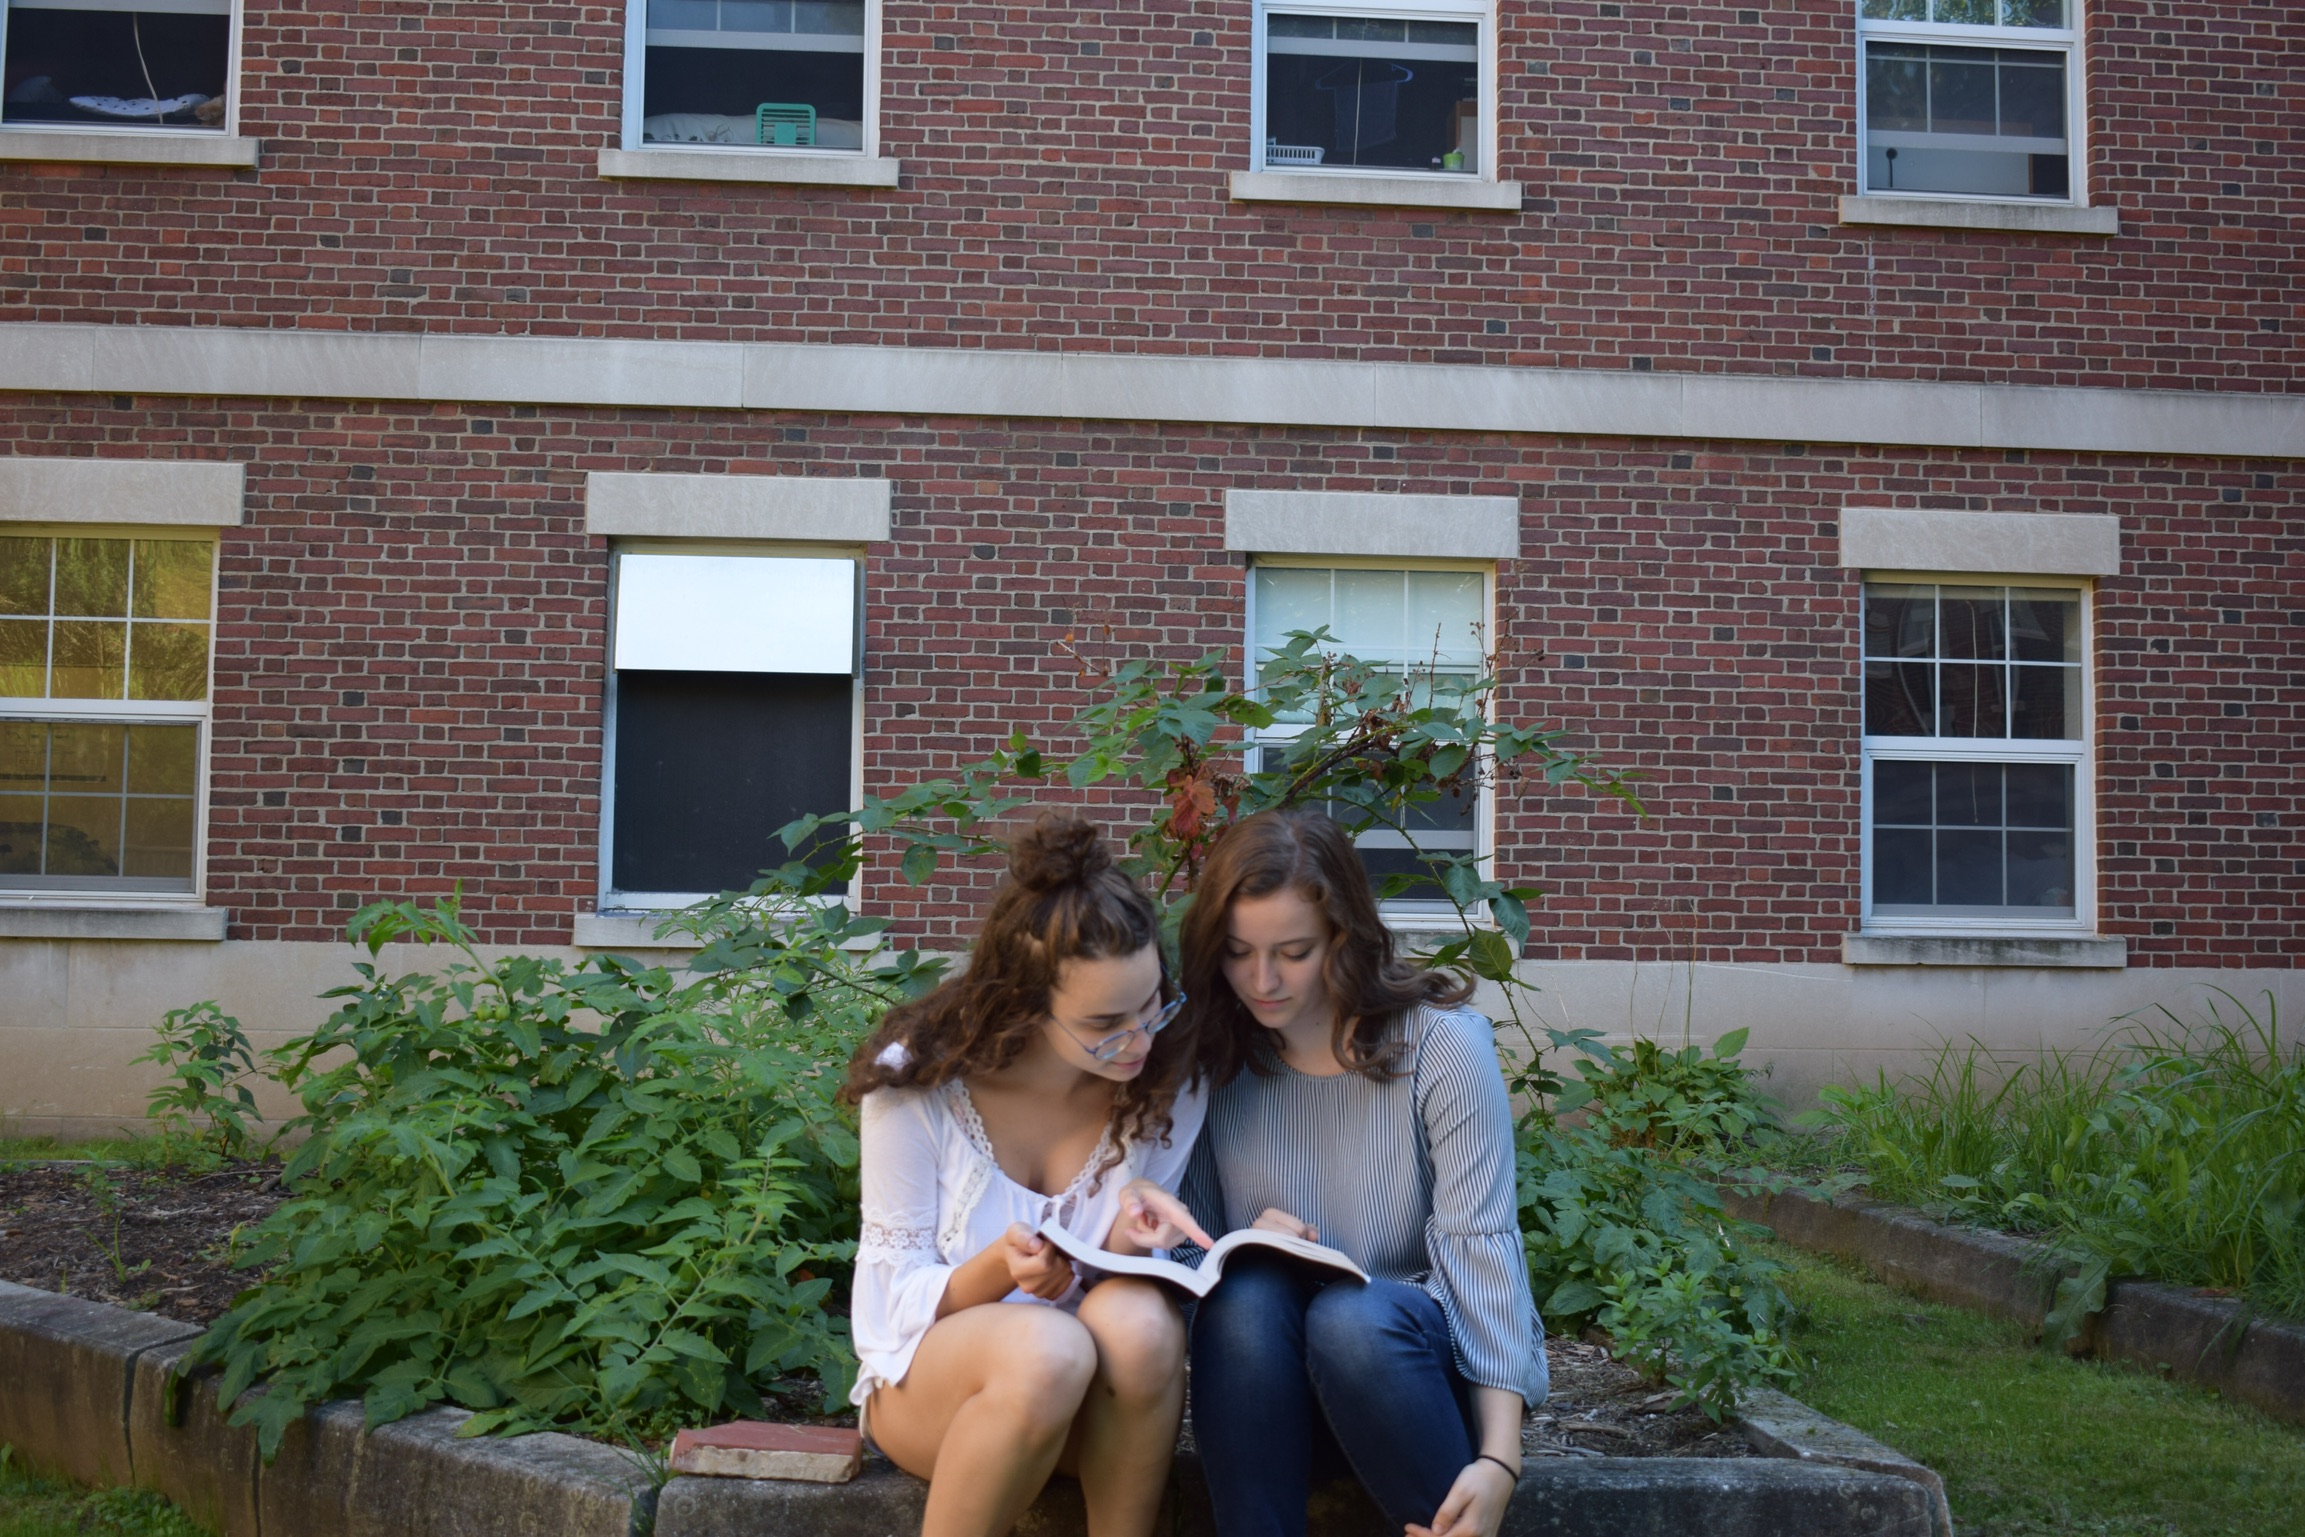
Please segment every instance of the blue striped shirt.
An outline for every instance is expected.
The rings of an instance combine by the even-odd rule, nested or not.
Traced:
[[[1518,1219],[1512,1115],[1489,1021],[1471,1010],[1414,1009],[1396,1028],[1409,1032],[1399,1076],[1379,1081],[1352,1072],[1317,1078],[1284,1066],[1270,1076],[1248,1071],[1213,1093],[1205,1127],[1180,1193],[1198,1216],[1220,1218],[1222,1231],[1250,1225],[1267,1207],[1279,1208],[1317,1227],[1321,1241],[1346,1253],[1374,1277],[1419,1285],[1435,1299],[1447,1320],[1460,1371],[1470,1383],[1515,1391],[1533,1405],[1546,1397],[1548,1378]]]

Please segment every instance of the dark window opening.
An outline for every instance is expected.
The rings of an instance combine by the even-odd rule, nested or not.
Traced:
[[[612,888],[618,892],[692,894],[746,889],[764,869],[781,866],[793,857],[776,832],[801,815],[849,810],[853,798],[854,681],[846,675],[678,672],[626,670],[617,674]]]
[[[7,16],[4,101],[0,101],[0,120],[10,124],[61,124],[220,130],[225,126],[230,59],[230,17],[220,3],[215,14],[50,8],[11,3]]]

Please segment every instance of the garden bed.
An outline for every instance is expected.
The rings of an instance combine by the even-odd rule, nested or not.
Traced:
[[[212,1171],[146,1170],[92,1162],[59,1161],[0,1166],[0,1279],[192,1324],[210,1323],[254,1277],[229,1266],[229,1251],[235,1231],[258,1220],[285,1199],[272,1162],[235,1162]],[[1673,1394],[1645,1381],[1595,1342],[1555,1338],[1546,1342],[1554,1396],[1528,1413],[1523,1447],[1530,1457],[1748,1457],[1753,1450],[1733,1425],[1718,1425],[1694,1407],[1671,1408]],[[107,1197],[89,1176],[99,1169],[112,1189]],[[853,1414],[828,1418],[853,1424]]]
[[[0,1165],[0,1279],[203,1325],[222,1313],[255,1276],[231,1269],[229,1253],[234,1233],[259,1221],[286,1198],[277,1181],[277,1163],[236,1161],[203,1173],[180,1169],[142,1169],[96,1161],[54,1161]]]

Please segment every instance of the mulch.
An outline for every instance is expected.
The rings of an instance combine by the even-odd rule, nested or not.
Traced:
[[[0,1164],[0,1279],[194,1323],[213,1321],[256,1277],[229,1264],[236,1230],[251,1226],[285,1200],[274,1163],[236,1162],[206,1173],[63,1163]],[[1553,1396],[1530,1411],[1524,1424],[1523,1447],[1528,1458],[1653,1457],[1742,1457],[1754,1455],[1734,1427],[1716,1425],[1695,1407],[1671,1409],[1673,1393],[1646,1381],[1593,1340],[1550,1338],[1546,1344]],[[98,1168],[116,1192],[117,1222],[90,1177]]]
[[[236,1295],[255,1281],[253,1272],[232,1270],[229,1260],[235,1230],[252,1226],[287,1198],[277,1183],[277,1163],[232,1162],[206,1173],[81,1163],[0,1163],[0,1279],[193,1323],[207,1323],[227,1310]],[[98,1181],[109,1183],[115,1195],[108,1203]]]

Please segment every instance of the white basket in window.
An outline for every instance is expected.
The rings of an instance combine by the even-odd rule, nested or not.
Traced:
[[[1284,145],[1268,138],[1266,149],[1266,162],[1268,166],[1296,166],[1319,165],[1323,162],[1324,147],[1313,145]]]

